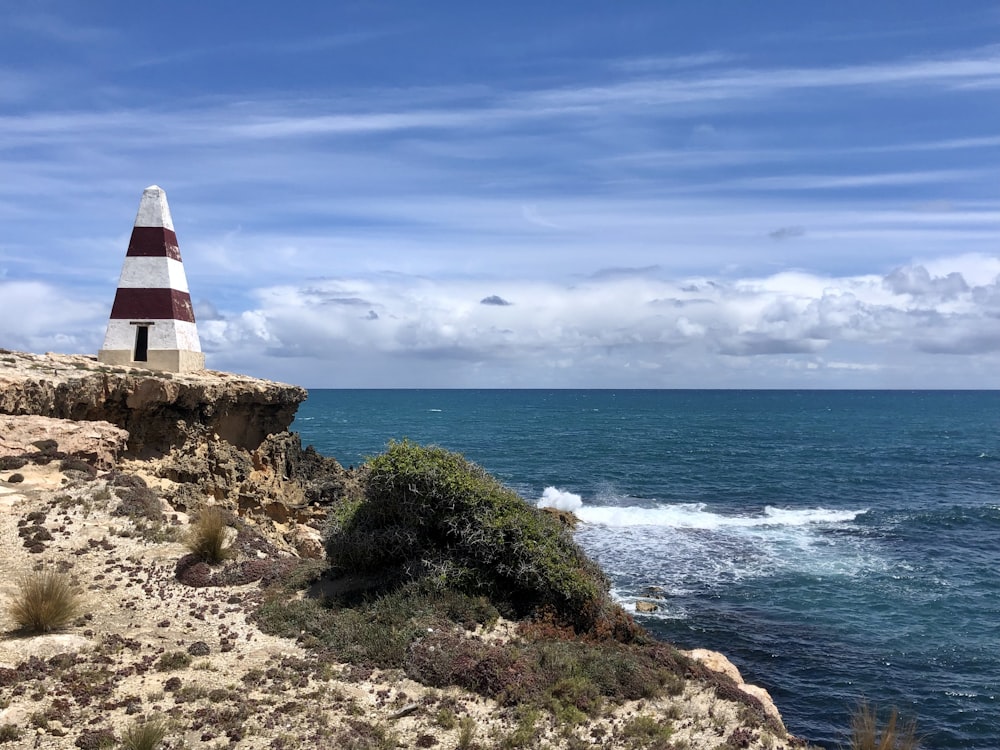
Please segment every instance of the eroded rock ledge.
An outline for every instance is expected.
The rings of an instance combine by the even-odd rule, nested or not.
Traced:
[[[164,373],[128,367],[108,367],[92,356],[51,354],[37,355],[0,350],[0,414],[33,415],[69,420],[106,421],[129,432],[129,451],[134,454],[165,454],[198,433],[208,438],[217,436],[235,447],[255,450],[269,435],[286,431],[307,392],[301,387],[209,370],[193,373]]]

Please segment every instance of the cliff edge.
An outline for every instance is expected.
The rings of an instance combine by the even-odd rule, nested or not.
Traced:
[[[299,405],[308,396],[305,388],[210,370],[185,373],[166,373],[135,368],[103,365],[93,356],[49,354],[35,355],[0,349],[0,414],[31,415],[70,420],[105,421],[129,432],[128,450],[135,455],[163,454],[181,445],[194,435],[217,436],[235,447],[250,450],[258,448],[269,435],[286,431]]]

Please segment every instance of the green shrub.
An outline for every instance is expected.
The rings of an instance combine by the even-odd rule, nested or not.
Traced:
[[[672,731],[670,726],[661,723],[651,716],[637,716],[625,723],[621,730],[622,736],[630,741],[630,747],[637,748],[667,748],[673,746],[668,744]]]
[[[450,708],[444,707],[438,710],[434,717],[434,723],[440,728],[448,730],[453,729],[456,725],[457,719],[453,711]]]
[[[483,470],[457,453],[404,441],[390,443],[386,451],[369,462],[364,477],[364,499],[346,503],[333,515],[326,537],[327,554],[334,574],[377,574],[387,581],[426,580],[441,590],[451,589],[485,597],[520,616],[548,608],[579,632],[596,632],[614,608],[607,593],[609,583],[597,565],[587,558],[557,521],[530,505]],[[638,635],[635,625],[626,617],[612,627],[611,636],[627,639]]]
[[[435,629],[448,622],[459,622],[469,627],[494,621],[498,618],[497,610],[479,597],[471,597],[455,592],[436,593],[417,582],[403,586],[391,593],[361,601],[354,607],[329,606],[314,599],[287,599],[283,596],[268,597],[256,613],[257,622],[265,632],[301,639],[332,650],[343,660],[359,665],[383,668],[403,667],[409,646],[429,628]]]
[[[464,634],[445,629],[425,634],[407,649],[405,668],[409,677],[426,685],[442,688],[454,685],[495,699],[504,705],[531,704],[547,707],[560,721],[571,724],[580,721],[583,715],[598,716],[606,698],[615,701],[634,700],[681,692],[686,662],[676,651],[665,645],[644,645],[556,641],[496,643],[467,638]]]
[[[27,633],[44,633],[63,628],[78,614],[81,604],[79,595],[66,574],[53,570],[29,574],[18,581],[18,589],[9,605],[9,613],[20,631]]]
[[[188,653],[180,651],[173,651],[162,654],[156,664],[157,671],[170,671],[184,668],[190,665],[192,658]]]
[[[360,720],[347,720],[347,727],[335,736],[335,746],[343,750],[395,750],[398,744],[398,738],[395,732],[380,724],[373,724]]]
[[[142,519],[158,522],[163,518],[159,496],[154,491],[144,487],[122,487],[117,493],[121,501],[111,513],[116,516],[126,516],[135,520]]]
[[[122,739],[122,745],[125,750],[155,750],[165,738],[167,731],[167,723],[161,719],[148,719],[131,725],[125,730]]]
[[[885,723],[881,726],[877,708],[863,702],[852,716],[851,750],[917,750],[920,744],[916,732],[915,720],[901,725],[896,708],[891,709]]]
[[[231,550],[226,546],[227,524],[227,518],[223,511],[216,506],[208,506],[201,511],[196,520],[192,525],[185,543],[189,550],[202,561],[211,565],[221,563],[231,555]]]

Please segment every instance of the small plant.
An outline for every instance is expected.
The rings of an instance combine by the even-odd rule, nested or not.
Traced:
[[[158,671],[170,671],[184,668],[190,665],[192,658],[188,653],[180,651],[171,651],[163,654],[158,661],[156,667]]]
[[[528,706],[519,706],[517,710],[518,724],[512,732],[502,738],[499,746],[505,750],[533,746],[538,733],[536,727],[540,714],[536,708]]]
[[[201,512],[190,530],[186,543],[189,550],[201,560],[209,564],[218,564],[231,556],[231,550],[225,545],[227,529],[226,517],[221,509],[215,506],[209,506]]]
[[[456,747],[459,750],[468,750],[473,747],[477,726],[475,721],[471,716],[465,715],[459,721],[459,735]]]
[[[30,573],[18,582],[18,591],[9,605],[9,613],[20,631],[33,634],[49,632],[63,628],[78,614],[81,606],[79,595],[66,574],[53,570]]]
[[[64,459],[60,462],[60,470],[64,472],[69,471],[76,471],[81,472],[92,478],[96,476],[97,470],[94,466],[81,459],[71,456]]]
[[[434,720],[436,725],[443,729],[449,730],[454,728],[457,722],[454,712],[449,708],[445,707],[438,710],[435,715]]]
[[[0,725],[0,744],[17,741],[21,736],[21,731],[16,725],[10,724]]]
[[[113,732],[107,728],[102,728],[93,730],[85,730],[78,736],[75,745],[82,750],[110,750],[116,743],[116,738]]]
[[[336,737],[336,745],[343,750],[393,750],[397,747],[398,739],[396,733],[379,724],[373,724],[359,720],[348,720],[346,729],[342,730]]]
[[[880,722],[877,708],[866,703],[862,703],[852,716],[851,750],[917,750],[919,746],[915,720],[901,725],[897,710],[892,708],[884,725],[880,727]]]
[[[111,512],[116,516],[126,516],[136,520],[143,519],[158,522],[162,519],[162,514],[160,500],[155,492],[145,487],[123,487],[117,492],[122,502]]]
[[[622,735],[631,741],[631,746],[637,748],[655,748],[665,746],[669,740],[672,733],[671,727],[661,723],[651,716],[638,716],[625,723],[622,729]]]
[[[125,731],[122,737],[122,745],[125,750],[155,750],[165,738],[167,731],[167,724],[163,719],[155,718],[132,724]]]
[[[0,470],[15,470],[20,469],[28,463],[27,459],[22,456],[0,456]]]

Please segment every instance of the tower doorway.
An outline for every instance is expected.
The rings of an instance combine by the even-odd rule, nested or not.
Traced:
[[[133,360],[137,362],[146,362],[148,359],[148,343],[149,325],[136,325],[136,336]]]

